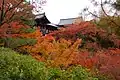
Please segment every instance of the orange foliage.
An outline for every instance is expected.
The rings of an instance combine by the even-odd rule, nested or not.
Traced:
[[[53,66],[60,66],[69,67],[71,65],[78,65],[78,64],[85,67],[90,68],[88,69],[97,68],[102,73],[106,73],[110,74],[117,80],[119,80],[120,58],[120,49],[116,48],[110,49],[106,49],[102,51],[102,50],[98,48],[99,50],[96,52],[94,52],[94,55],[90,55],[91,53],[89,51],[82,49],[79,50],[78,48],[81,44],[82,40],[81,39],[77,39],[73,41],[68,39],[69,40],[63,39],[65,38],[60,38],[57,40],[52,36],[51,35],[52,33],[48,35],[44,36],[42,36],[38,28],[35,32],[27,34],[22,34],[19,36],[26,38],[33,38],[37,40],[37,43],[33,46],[24,46],[20,48],[24,50],[25,50],[29,53],[35,58],[40,61],[43,61],[47,63],[48,65]],[[81,29],[83,32],[83,34],[91,34],[90,36],[95,36],[94,33],[91,32],[93,31],[87,32],[87,31],[84,33],[84,29],[81,28]],[[94,44],[90,43],[86,44],[86,47],[93,46],[91,47],[96,47],[96,46],[97,43],[95,41]],[[104,34],[105,32],[101,30],[102,31],[97,34],[102,34],[99,36],[106,38],[106,34]],[[117,40],[115,36],[111,35],[112,36],[107,36],[111,39],[112,37],[112,41],[114,38],[114,41]],[[84,24],[85,27],[88,24]],[[89,30],[89,29],[90,28],[86,29]]]
[[[60,40],[56,41],[55,40],[52,36],[47,36],[43,37],[37,36],[35,34],[37,33],[33,33],[35,35],[28,35],[28,36],[29,36],[33,37],[32,36],[36,37],[36,38],[38,42],[33,46],[27,46],[21,47],[21,48],[26,50],[37,59],[41,61],[41,57],[43,62],[44,61],[48,62],[48,63],[53,65],[56,66],[62,65],[67,66],[71,64],[72,64],[73,61],[75,56],[78,51],[78,47],[81,42],[81,39],[79,39],[75,42],[72,44],[71,41],[67,41],[67,40],[61,38]],[[27,34],[25,35],[24,36],[24,37],[27,36],[27,35]]]
[[[38,40],[36,44],[32,46],[28,45],[20,47],[18,48],[27,52],[31,55],[36,59],[40,61],[43,61],[47,63],[48,65],[53,66],[69,67],[71,65],[80,65],[89,68],[89,69],[96,68],[102,73],[106,73],[110,74],[117,80],[119,80],[120,78],[119,79],[120,71],[119,73],[120,65],[120,49],[118,48],[114,48],[102,50],[97,46],[95,46],[99,44],[96,42],[87,42],[87,44],[85,46],[86,48],[91,46],[92,47],[97,47],[98,49],[98,51],[94,52],[94,55],[91,55],[91,52],[90,52],[86,49],[79,48],[80,45],[81,47],[82,39],[77,39],[77,36],[73,41],[69,39],[66,39],[63,37],[56,40],[51,34],[54,34],[52,33],[48,35],[44,36],[43,37],[39,29],[36,29],[35,32],[29,33],[22,33],[20,30],[20,28],[29,28],[29,26],[27,26],[18,22],[12,22],[10,25],[6,24],[2,25],[6,27],[1,27],[0,30],[0,36],[4,37],[3,36],[3,34],[5,34],[4,36],[8,35],[7,32],[8,30],[9,32],[9,26],[11,26],[11,32],[15,34],[9,34],[9,36],[13,37],[30,38]],[[90,34],[89,37],[93,38],[94,35],[94,38],[96,34],[101,34],[100,35],[100,37],[102,37],[106,38],[106,35],[104,31],[100,30],[100,33],[97,28],[96,30],[94,26],[92,27],[92,24],[88,23],[82,23],[75,26],[76,27],[79,25],[81,25],[79,29],[80,29],[81,33],[86,35]],[[116,36],[112,34],[111,36],[108,36],[108,38],[114,41],[116,41],[115,44],[119,43],[119,41],[116,37]],[[69,31],[72,31],[72,30],[67,28],[67,29],[61,31],[66,31],[65,33],[65,34],[69,33]],[[73,35],[71,34],[76,34],[76,32],[78,29],[79,28],[73,30],[73,31],[74,32],[69,34]],[[88,27],[88,24],[91,25],[91,27]],[[68,30],[68,32],[67,32],[66,30]],[[94,30],[89,30],[92,29]],[[83,28],[82,26],[83,24]],[[73,28],[75,27],[71,27]],[[86,26],[86,30],[85,28]],[[59,35],[61,35],[60,33]],[[98,33],[97,32],[98,30]]]
[[[21,35],[20,36],[24,38],[32,38],[37,39],[41,37],[42,35],[42,34],[38,28],[35,32],[31,33],[21,33]]]
[[[18,37],[23,33],[25,33],[21,31],[22,27],[23,29],[30,28],[30,26],[25,25],[18,21],[14,21],[8,24],[7,23],[1,26],[0,29],[0,37],[8,37],[6,36],[14,37]]]
[[[40,61],[44,61],[48,63],[48,65],[55,66],[62,66],[69,67],[67,66],[72,65],[79,64],[88,68],[92,68],[97,62],[97,61],[96,57],[91,57],[90,59],[90,56],[88,52],[85,52],[79,51],[78,47],[80,46],[82,40],[80,39],[78,39],[74,42],[73,42],[70,40],[66,40],[62,38],[60,38],[60,39],[56,41],[54,38],[55,37],[50,36],[50,35],[42,37],[43,36],[36,36],[36,34],[41,35],[39,31],[35,30],[37,31],[31,34],[33,35],[27,35],[27,34],[23,36],[25,37],[29,37],[31,36],[33,39],[33,36],[36,40],[37,38],[37,43],[33,46],[28,46],[20,47],[23,49],[28,51],[32,56]]]

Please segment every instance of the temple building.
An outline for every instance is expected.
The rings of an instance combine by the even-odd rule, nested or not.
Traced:
[[[81,17],[78,17],[74,18],[70,18],[64,19],[60,19],[60,21],[58,25],[62,26],[72,24],[76,24],[81,22],[82,20],[83,22],[83,18]]]
[[[35,25],[38,27],[40,27],[40,31],[41,31],[43,35],[47,34],[53,31],[58,29],[58,26],[54,24],[51,23],[47,18],[45,14],[46,13],[41,13],[43,14],[36,15],[35,20],[37,24]]]
[[[41,31],[43,35],[47,34],[55,30],[57,30],[61,28],[62,27],[66,27],[64,26],[71,24],[69,25],[74,24],[79,24],[82,20],[83,22],[83,18],[81,17],[72,18],[64,19],[60,19],[60,20],[59,24],[52,24],[47,18],[45,14],[46,13],[41,13],[43,14],[36,15],[35,20],[37,24],[35,25],[38,27],[40,27],[40,31]]]

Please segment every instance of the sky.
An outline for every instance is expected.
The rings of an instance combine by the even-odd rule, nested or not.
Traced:
[[[51,22],[54,23],[59,23],[59,20],[61,19],[72,18],[80,16],[79,15],[79,14],[83,8],[91,4],[90,3],[88,0],[48,0],[48,1],[45,8],[44,7],[46,15]]]
[[[41,12],[39,13],[41,13],[45,12],[46,16],[50,21],[51,23],[58,24],[60,20],[60,19],[73,18],[80,16],[80,12],[84,9],[82,8],[89,7],[90,7],[91,12],[92,11],[97,10],[99,9],[93,6],[92,5],[90,2],[90,0],[45,0],[47,1],[46,3],[42,5],[42,9],[44,10],[40,10]],[[33,5],[38,6],[39,6],[40,1],[46,1],[44,0],[30,0],[34,2],[34,1],[37,2]],[[86,17],[86,21],[87,20],[93,19],[90,17]],[[33,10],[34,14],[38,14],[34,11],[36,10]],[[40,9],[38,8],[37,8],[38,10]]]

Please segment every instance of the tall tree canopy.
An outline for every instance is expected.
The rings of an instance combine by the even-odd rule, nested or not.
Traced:
[[[100,27],[105,29],[105,30],[111,34],[113,33],[119,36],[120,36],[120,23],[119,25],[120,21],[120,11],[119,13],[120,7],[120,0],[91,0],[91,1],[93,5],[94,7],[95,5],[95,9],[97,6],[97,9],[92,10],[89,8],[84,8],[83,11],[86,17],[87,16],[91,16],[92,15],[94,19],[93,21]]]
[[[33,17],[32,10],[33,7],[27,3],[25,2],[23,1],[25,0],[0,0],[0,26],[4,24],[4,23],[8,23],[12,21],[17,19],[18,20],[19,19],[20,21],[21,17],[27,18],[29,18]]]
[[[120,0],[115,0],[117,1],[113,4],[115,8],[115,9],[120,10]]]

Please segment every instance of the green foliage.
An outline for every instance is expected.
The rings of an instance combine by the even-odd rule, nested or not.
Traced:
[[[106,38],[102,37],[101,37],[98,35],[96,35],[96,43],[97,41],[99,45],[100,43],[101,47],[106,48],[112,47],[110,48],[114,47],[113,48],[117,46],[114,44],[115,43],[108,39],[110,38],[107,38],[108,36],[107,35],[105,36]]]
[[[40,62],[37,61],[30,56],[20,55],[15,52],[10,50],[11,49],[0,48],[1,53],[0,54],[0,80],[45,80],[46,76],[45,78],[46,75],[45,74],[46,69],[44,64]]]
[[[72,76],[73,80],[97,80],[99,79],[95,78],[90,77],[89,73],[90,72],[86,73],[86,70],[81,67],[73,67],[72,71],[73,69],[72,74]]]
[[[102,74],[100,75],[99,73],[96,77],[99,79],[97,80],[112,80],[114,79],[110,76]]]
[[[24,33],[31,33],[35,32],[35,29],[31,28],[21,28],[20,30]]]
[[[48,79],[46,80],[57,80],[55,79],[60,80],[99,80],[97,78],[93,78],[93,76],[89,73],[91,72],[87,72],[86,69],[80,66],[72,66],[72,67],[65,70],[61,70],[56,68],[53,68],[49,69],[49,75],[50,75]]]
[[[34,21],[34,19],[30,20],[23,19],[25,18],[23,17],[21,17],[21,19],[23,23],[32,27],[37,23]]]
[[[77,37],[82,39],[82,43],[80,47],[81,48],[82,48],[86,45],[84,44],[87,44],[88,39],[90,42],[96,42],[91,38],[88,36],[90,35],[86,35],[82,34],[79,32],[78,34],[77,32]]]
[[[98,27],[99,27],[105,30],[109,33],[112,34],[110,33],[114,33],[119,36],[120,36],[120,24],[119,26],[120,21],[120,17],[119,16],[115,17],[116,16],[112,17],[112,16],[107,17],[101,16],[100,20],[96,23]]]
[[[9,49],[8,49],[1,47],[0,50],[1,54],[0,52],[0,80],[99,80],[96,78],[92,77],[91,73],[89,72],[85,69],[80,66],[70,68],[65,70],[61,70],[60,68],[50,68],[46,67],[44,63],[40,62],[37,61],[30,56],[26,55],[21,55]]]
[[[2,42],[6,44],[3,46],[8,47],[14,49],[15,48],[26,45],[33,45],[37,42],[36,41],[35,39],[25,38],[3,38],[5,39],[1,39],[1,41],[4,41]]]

